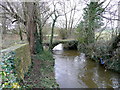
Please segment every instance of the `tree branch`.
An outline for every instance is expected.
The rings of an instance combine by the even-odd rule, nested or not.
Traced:
[[[12,18],[16,19],[16,21],[18,21],[22,23],[25,25],[26,24],[26,21],[20,17],[16,12],[15,13],[9,2],[6,3],[7,3],[10,9],[10,10],[6,7],[4,5],[0,4],[0,6],[2,6],[3,9],[5,9]],[[10,10],[12,10],[10,11]],[[11,11],[12,11],[12,12]]]
[[[8,1],[7,0],[7,4],[12,12],[13,13],[15,13],[14,10]]]
[[[101,35],[104,30],[107,26],[107,24],[109,21],[106,23],[106,24],[101,30],[99,34],[96,38],[96,42],[98,39]]]
[[[119,19],[114,19],[106,17],[102,15],[99,15],[102,17],[108,20],[115,20],[120,21]]]
[[[110,0],[108,4],[104,7],[102,11],[97,14],[98,15],[99,15],[103,12],[105,11],[105,10],[108,6],[110,4],[111,0]],[[100,5],[104,3],[104,2],[100,4],[98,5]]]

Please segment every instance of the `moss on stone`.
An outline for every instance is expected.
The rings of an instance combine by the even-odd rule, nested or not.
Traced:
[[[24,79],[24,75],[28,72],[29,68],[31,65],[31,59],[29,45],[28,44],[21,46],[21,47],[16,49],[15,51],[16,55],[15,56],[16,60],[15,58],[15,63],[16,65],[15,66],[17,74],[19,79]]]

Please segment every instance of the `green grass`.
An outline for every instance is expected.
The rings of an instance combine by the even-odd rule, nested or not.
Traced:
[[[100,40],[110,40],[111,38],[111,32],[103,31],[100,36],[99,39]],[[98,32],[96,32],[95,35],[95,37],[98,37],[100,33]]]

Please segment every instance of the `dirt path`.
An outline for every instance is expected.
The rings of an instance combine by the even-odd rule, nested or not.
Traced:
[[[43,57],[38,57],[42,59],[41,60],[34,58],[33,58],[32,62],[33,62],[32,66],[28,74],[25,76],[24,85],[30,88],[59,88],[59,86],[56,82],[54,75],[54,63],[53,65],[54,61],[55,60],[50,59],[49,54],[47,57],[46,55],[48,54],[44,54]],[[45,57],[44,59],[42,58]]]
[[[25,83],[26,85],[31,87],[34,88],[40,88],[41,86],[40,81],[41,83],[41,80],[40,76],[41,78],[40,67],[40,62],[41,64],[40,60],[33,60],[33,65],[30,71],[25,77]]]

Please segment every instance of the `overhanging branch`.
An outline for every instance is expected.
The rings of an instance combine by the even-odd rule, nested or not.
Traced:
[[[115,20],[120,21],[120,19],[115,19],[106,17],[102,15],[99,15],[102,17],[108,20]]]
[[[16,19],[16,21],[18,21],[24,24],[25,26],[26,22],[24,19],[23,19],[15,12],[14,11],[9,2],[7,2],[8,5],[10,9],[9,9],[3,5],[1,3],[0,6],[4,9],[5,9],[12,18]],[[12,12],[11,13],[11,11],[12,11]]]

